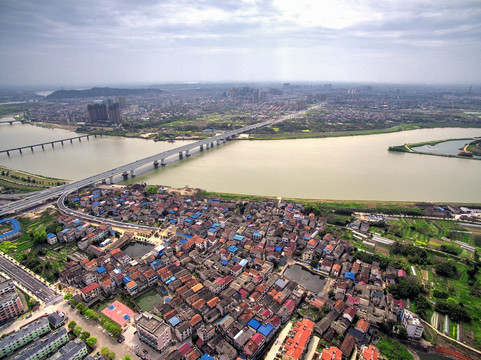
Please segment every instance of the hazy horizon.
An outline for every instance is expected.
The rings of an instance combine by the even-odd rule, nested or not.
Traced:
[[[76,2],[27,0],[21,1],[0,1],[1,57],[0,85],[37,87],[76,87],[161,84],[190,82],[211,83],[284,82],[312,82],[435,85],[481,84],[481,4],[479,0],[440,2],[436,0],[393,0],[381,3],[373,0],[325,0],[318,2],[307,0],[234,1],[192,0],[164,1],[146,0],[136,3],[125,0],[86,1]]]

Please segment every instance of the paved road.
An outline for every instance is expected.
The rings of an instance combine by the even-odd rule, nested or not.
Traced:
[[[55,291],[31,274],[4,256],[0,254],[0,271],[6,273],[10,278],[18,283],[23,287],[28,290],[37,297],[45,303],[54,302],[58,297]]]
[[[288,322],[285,327],[281,330],[281,332],[272,346],[265,358],[265,360],[274,360],[276,357],[277,352],[279,351],[282,346],[284,342],[284,341],[293,325],[292,322]]]

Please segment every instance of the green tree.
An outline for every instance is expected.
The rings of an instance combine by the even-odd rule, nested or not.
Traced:
[[[146,190],[146,195],[153,195],[157,193],[158,191],[158,186],[153,185],[149,185]]]
[[[71,301],[69,302],[70,306],[76,307],[77,303],[77,301],[73,298],[69,300]]]
[[[124,360],[131,360],[131,356],[127,354],[128,355],[126,355],[121,359]]]
[[[113,351],[109,352],[108,357],[108,358],[112,360],[115,359],[116,355],[115,352],[111,352]]]
[[[86,331],[83,331],[80,336],[80,339],[84,341],[85,341],[90,337],[90,333]]]
[[[119,337],[122,333],[122,329],[120,327],[116,326],[112,327],[112,328],[110,332],[114,337]]]
[[[76,309],[80,311],[82,311],[85,307],[82,303],[78,303],[76,306]]]
[[[94,347],[97,343],[97,338],[95,337],[89,337],[86,342],[87,342],[87,345],[91,346],[89,347]]]
[[[108,358],[109,353],[110,351],[108,347],[102,347],[100,351],[100,353],[104,358]]]
[[[68,294],[65,294],[64,298],[65,300],[69,300],[74,296],[70,293],[67,293]]]
[[[436,274],[439,275],[454,278],[456,277],[458,273],[455,262],[453,261],[445,261],[438,264],[437,264],[435,268],[436,270]]]
[[[69,330],[73,330],[76,326],[76,322],[74,321],[70,321],[67,326]]]
[[[74,328],[73,333],[76,337],[77,336],[82,332],[82,328],[79,326],[78,326]]]

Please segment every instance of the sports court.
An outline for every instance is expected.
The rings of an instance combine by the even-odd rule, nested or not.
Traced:
[[[117,300],[100,312],[118,324],[122,326],[129,321],[129,319],[135,315],[136,313],[126,306]]]

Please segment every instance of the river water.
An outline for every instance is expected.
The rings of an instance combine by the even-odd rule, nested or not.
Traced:
[[[423,129],[396,133],[361,136],[313,139],[265,141],[232,141],[215,148],[136,177],[135,182],[183,187],[187,185],[213,191],[244,194],[319,199],[463,202],[481,202],[480,178],[481,174],[481,161],[391,152],[387,151],[388,146],[443,139],[481,136],[481,129],[442,128],[438,129]],[[184,144],[179,141],[172,143],[113,137],[104,137],[65,145],[46,146],[46,150],[24,150],[22,156],[16,152],[9,157],[0,153],[0,164],[9,167],[43,175],[75,180]],[[0,128],[0,149],[75,136],[71,131],[49,129],[19,124],[2,124]]]
[[[459,151],[463,149],[465,145],[470,143],[473,140],[454,140],[450,141],[443,142],[435,145],[427,145],[412,147],[413,150],[421,152],[444,155],[458,155]],[[481,158],[481,156],[474,155],[473,158]]]

